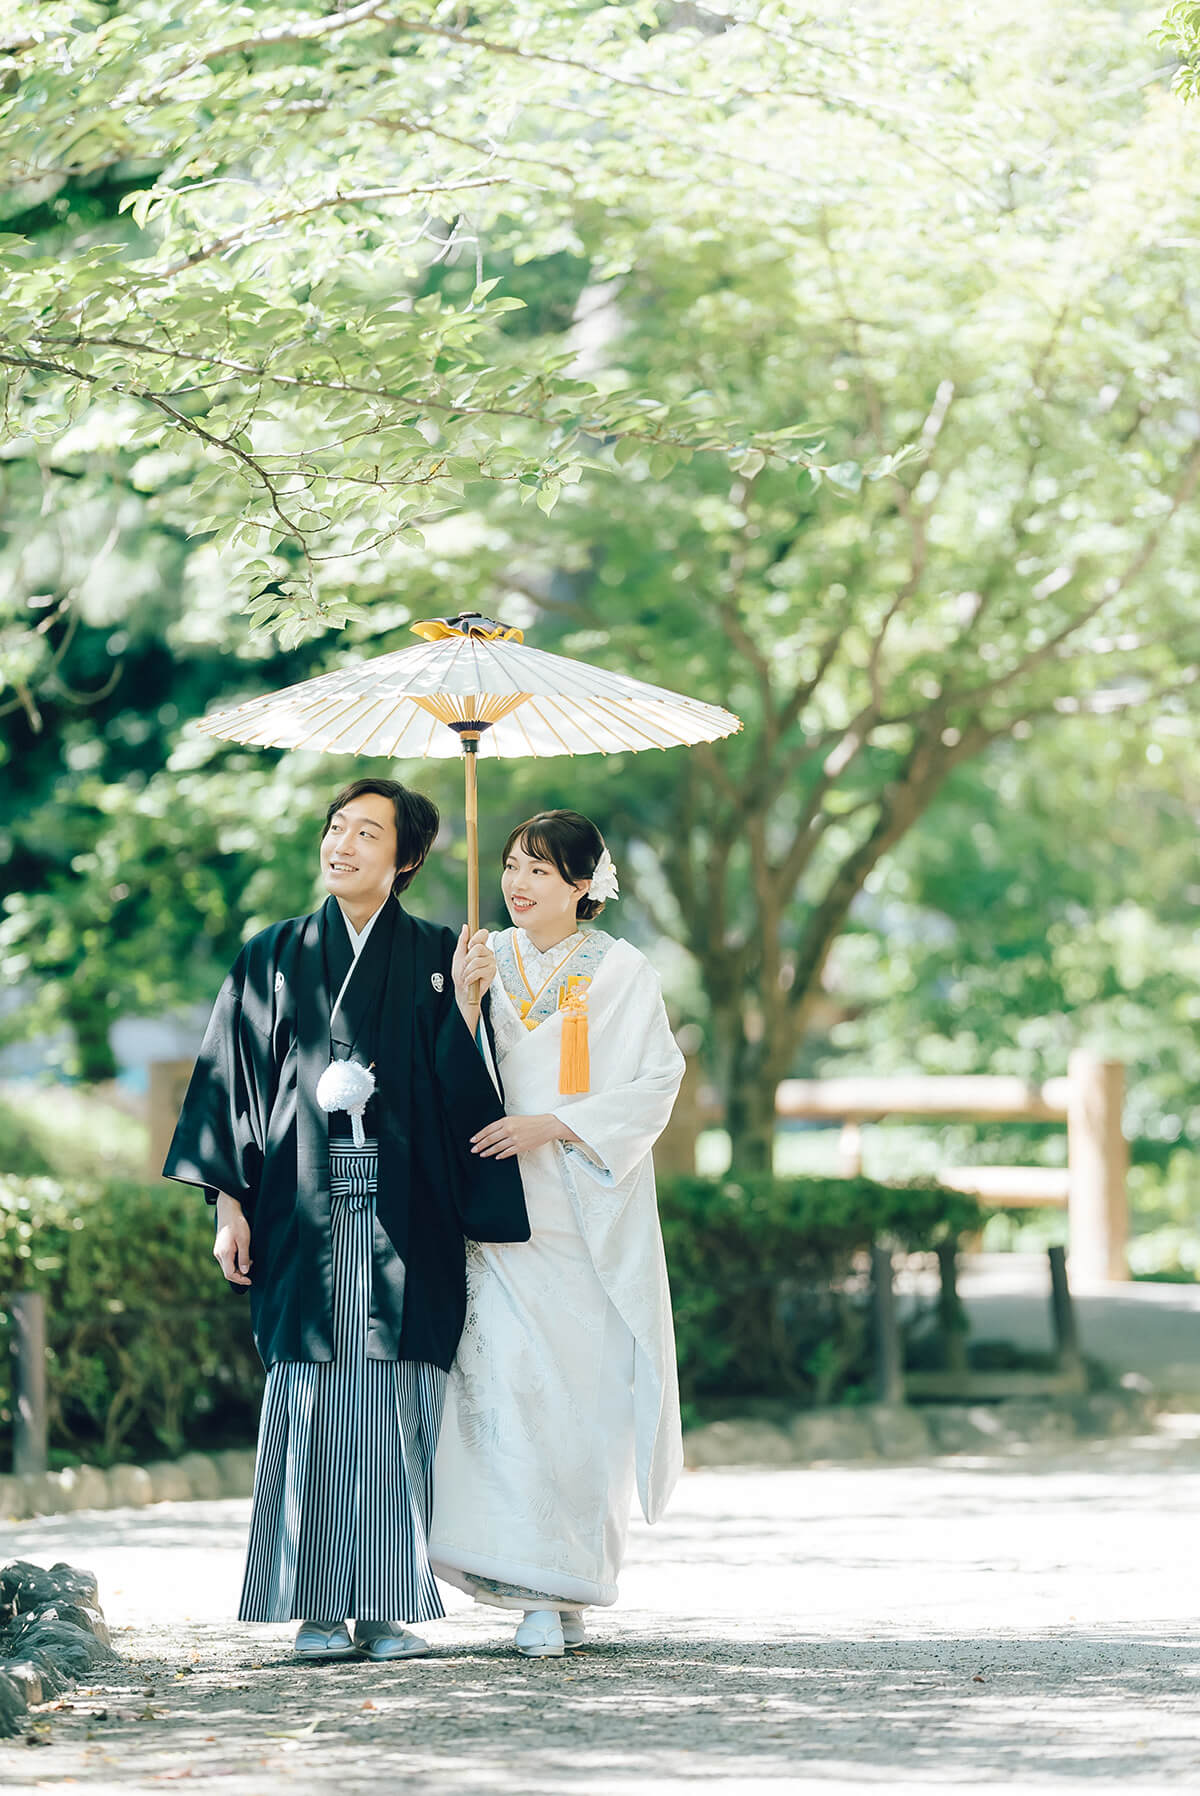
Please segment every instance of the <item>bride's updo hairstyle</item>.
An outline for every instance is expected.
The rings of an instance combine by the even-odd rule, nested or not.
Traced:
[[[553,810],[537,814],[516,827],[505,842],[501,858],[502,868],[516,844],[528,856],[553,864],[566,882],[572,884],[590,880],[605,848],[604,840],[596,826],[584,816],[572,810]],[[603,900],[590,899],[585,893],[577,901],[576,918],[583,921],[594,919],[604,908]]]

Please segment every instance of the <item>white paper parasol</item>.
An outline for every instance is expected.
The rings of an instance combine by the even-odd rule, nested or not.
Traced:
[[[199,727],[207,734],[245,744],[399,759],[464,755],[468,852],[468,917],[472,934],[478,927],[477,754],[522,757],[636,751],[714,741],[741,730],[740,719],[721,708],[595,666],[527,647],[521,633],[474,613],[414,624],[421,644],[349,666],[206,717]]]

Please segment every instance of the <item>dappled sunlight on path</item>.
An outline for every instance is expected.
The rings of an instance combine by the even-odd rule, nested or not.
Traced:
[[[427,1628],[434,1654],[399,1666],[294,1667],[288,1629],[233,1624],[247,1505],[235,1502],[177,1505],[18,1524],[4,1535],[5,1557],[66,1558],[94,1567],[125,1664],[114,1678],[35,1718],[37,1746],[14,1743],[4,1756],[31,1788],[111,1792],[184,1786],[241,1796],[412,1789],[474,1796],[568,1789],[579,1796],[657,1796],[695,1786],[730,1796],[753,1790],[986,1788],[1153,1787],[1193,1780],[1200,1757],[1200,1636],[1193,1627],[1192,1537],[1200,1492],[1200,1453],[1188,1443],[1168,1452],[1114,1445],[1036,1461],[691,1473],[658,1529],[635,1528],[621,1607],[594,1619],[591,1649],[562,1661],[524,1662],[512,1654],[504,1618],[458,1599],[446,1621]]]

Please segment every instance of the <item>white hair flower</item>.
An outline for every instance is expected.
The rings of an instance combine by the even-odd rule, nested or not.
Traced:
[[[592,875],[587,894],[588,898],[594,901],[602,902],[619,898],[619,888],[617,874],[609,850],[604,848]]]

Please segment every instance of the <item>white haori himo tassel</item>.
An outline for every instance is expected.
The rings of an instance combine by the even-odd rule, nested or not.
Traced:
[[[363,1116],[366,1105],[377,1087],[373,1070],[352,1059],[342,1061],[333,1060],[319,1078],[316,1088],[317,1101],[326,1112],[345,1110],[350,1117],[354,1144],[361,1148],[365,1143]]]

